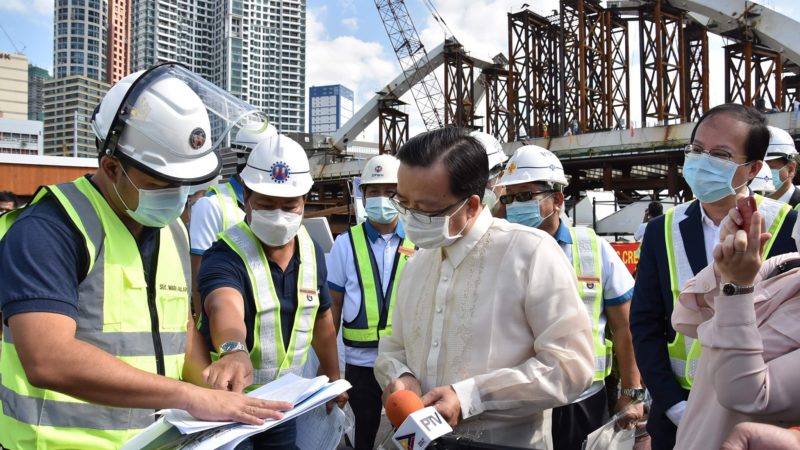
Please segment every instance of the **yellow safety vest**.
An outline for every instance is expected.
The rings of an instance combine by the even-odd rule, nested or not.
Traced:
[[[245,264],[252,287],[256,310],[254,324],[247,324],[253,328],[254,343],[249,353],[254,369],[254,383],[249,389],[268,383],[287,373],[301,374],[313,336],[316,314],[319,307],[319,297],[317,282],[316,251],[313,240],[302,225],[297,235],[300,257],[300,266],[298,270],[297,295],[297,308],[290,340],[288,347],[284,345],[281,323],[281,313],[280,302],[273,283],[268,261],[261,242],[253,233],[247,223],[243,221],[222,232],[221,237],[239,256]]]
[[[673,302],[677,302],[681,291],[688,280],[695,276],[691,268],[684,245],[679,224],[686,216],[686,211],[692,202],[688,202],[669,209],[665,215],[665,238]],[[691,389],[701,353],[701,344],[694,339],[676,332],[674,340],[668,344],[668,351],[672,370],[681,387],[687,390]],[[766,228],[772,235],[769,241],[765,245],[762,258],[766,260],[786,217],[791,210],[788,204],[784,204],[758,195],[754,195],[760,213],[764,215]]]
[[[147,281],[136,241],[99,192],[86,178],[82,177],[72,182],[50,186],[38,190],[31,205],[50,194],[59,202],[75,227],[84,238],[89,263],[86,277],[79,285],[79,315],[76,322],[76,338],[93,345],[138,369],[179,379],[183,368],[189,307],[190,266],[188,237],[182,222],[178,220],[160,230],[157,242],[154,283]],[[151,410],[110,407],[92,404],[59,392],[35,387],[29,382],[16,351],[10,330],[4,326],[0,370],[0,444],[8,449],[71,448],[112,449],[120,447],[133,436],[154,421]]]
[[[225,183],[212,186],[208,190],[215,192],[219,200],[222,217],[222,231],[226,230],[231,226],[244,220],[245,214],[238,204],[237,196],[235,190],[230,182]]]
[[[576,275],[579,294],[592,321],[592,333],[594,338],[595,368],[593,381],[602,381],[610,374],[612,366],[612,342],[605,337],[605,320],[603,304],[603,285],[602,262],[598,238],[594,230],[584,227],[571,227],[569,231],[573,242],[571,246],[571,257]]]
[[[398,248],[393,263],[387,295],[384,296],[381,279],[372,254],[366,232],[365,223],[351,228],[348,232],[356,266],[356,272],[361,292],[361,306],[358,316],[351,322],[344,322],[342,332],[343,340],[346,345],[353,347],[377,347],[380,339],[391,334],[392,328],[391,319],[395,302],[398,279],[408,259],[416,250],[414,244],[407,238],[403,239]]]

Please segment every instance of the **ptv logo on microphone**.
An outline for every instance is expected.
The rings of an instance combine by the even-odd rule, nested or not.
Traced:
[[[452,432],[452,429],[434,407],[427,407],[410,414],[397,430],[394,436],[395,441],[405,450],[420,450],[424,449],[430,445],[432,441],[445,434]]]

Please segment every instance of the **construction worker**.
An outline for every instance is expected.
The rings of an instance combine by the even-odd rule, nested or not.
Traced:
[[[335,330],[330,309],[331,301],[326,284],[326,267],[324,253],[301,224],[304,208],[304,198],[314,184],[304,148],[286,136],[276,135],[263,140],[253,149],[241,174],[244,190],[245,219],[222,232],[220,239],[204,254],[197,282],[203,310],[199,330],[218,358],[202,372],[203,381],[215,388],[238,392],[268,383],[287,373],[301,374],[309,348],[313,347],[320,360],[320,372],[333,380],[340,379]],[[294,421],[290,421],[253,438],[254,448],[294,448],[296,433]],[[337,400],[342,407],[348,396],[344,394]]]
[[[239,175],[246,165],[247,156],[252,148],[259,142],[267,137],[276,135],[277,131],[273,125],[264,122],[253,127],[240,129],[237,133],[231,148],[237,155],[237,164],[236,173],[226,182],[210,186],[205,196],[196,201],[191,209],[192,225],[189,229],[193,281],[196,283],[196,279],[203,253],[218,239],[219,233],[244,219],[243,187]],[[200,310],[199,297],[195,286],[192,287],[192,309],[195,319]]]
[[[713,248],[719,242],[720,222],[736,204],[737,197],[748,194],[748,184],[760,170],[770,139],[764,116],[752,108],[731,104],[724,104],[711,109],[701,117],[692,132],[690,144],[685,147],[686,158],[683,168],[683,176],[697,200],[682,204],[668,210],[665,215],[652,220],[647,225],[642,245],[630,316],[630,325],[637,363],[653,401],[648,417],[647,427],[653,450],[674,448],[677,427],[683,415],[699,357],[700,345],[675,332],[671,323],[673,306],[686,282],[713,261]],[[791,233],[798,215],[788,206],[755,194],[758,210],[765,216],[766,229],[772,234],[764,249],[764,258],[796,251],[796,246]]]
[[[91,122],[99,147],[99,168],[94,174],[38,190],[29,206],[0,218],[0,233],[6,232],[0,243],[0,303],[4,316],[2,352],[0,356],[0,446],[9,449],[50,448],[117,449],[154,420],[153,409],[180,408],[203,420],[232,420],[261,425],[263,417],[279,417],[274,409],[286,409],[291,405],[254,399],[240,394],[203,388],[180,381],[183,371],[204,355],[202,342],[189,323],[190,268],[188,238],[180,217],[191,185],[209,180],[219,173],[220,162],[211,139],[210,119],[205,102],[227,102],[243,111],[255,110],[177,64],[169,63],[127,76],[112,87],[96,109]],[[215,123],[224,124],[225,116],[214,117]],[[190,86],[203,88],[198,94]]]
[[[798,153],[793,139],[789,133],[782,129],[772,126],[768,126],[770,133],[770,139],[765,160],[772,173],[772,181],[775,187],[775,191],[769,197],[783,203],[787,203],[793,208],[797,209],[800,204],[800,190],[793,183],[798,167]]]
[[[538,146],[527,145],[517,149],[509,161],[506,171],[498,184],[506,189],[506,194],[500,197],[500,202],[506,206],[506,217],[509,222],[540,229],[554,237],[574,268],[577,275],[577,288],[592,322],[595,356],[595,371],[592,385],[573,403],[553,409],[552,418],[553,445],[555,449],[580,450],[587,435],[603,425],[608,419],[608,403],[604,380],[611,372],[613,348],[620,366],[622,394],[615,402],[615,410],[620,411],[634,400],[643,397],[644,392],[634,358],[628,319],[634,281],[626,267],[615,251],[606,240],[598,237],[592,229],[584,227],[568,227],[559,218],[564,206],[564,189],[568,184],[561,162],[552,152]],[[634,423],[644,414],[640,405],[631,418]],[[606,323],[609,327],[613,341],[606,339]]]
[[[345,350],[345,377],[353,387],[349,392],[349,402],[355,416],[355,449],[372,449],[380,423],[382,391],[373,374],[373,365],[378,353],[378,344],[381,337],[390,334],[392,329],[391,321],[397,283],[406,262],[415,251],[414,245],[406,237],[398,218],[398,213],[390,199],[396,192],[399,161],[392,155],[379,155],[370,159],[364,167],[360,185],[368,220],[337,237],[329,257],[328,284],[333,302],[333,319],[338,328],[340,321],[344,319],[342,334]]]
[[[486,151],[489,165],[489,177],[483,199],[483,203],[495,217],[502,217],[504,214],[504,206],[498,203],[497,199],[502,193],[501,187],[497,186],[497,182],[502,174],[504,163],[508,160],[508,156],[504,152],[500,143],[493,135],[479,131],[474,131],[469,134],[474,138],[477,139]]]

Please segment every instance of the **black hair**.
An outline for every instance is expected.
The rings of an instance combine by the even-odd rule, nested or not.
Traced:
[[[18,206],[18,200],[17,196],[13,193],[9,191],[0,191],[0,202],[12,202],[15,208]]]
[[[647,208],[648,216],[652,219],[661,216],[663,213],[663,206],[660,202],[654,201],[650,202]]]
[[[448,127],[419,134],[408,141],[398,150],[397,157],[401,163],[414,167],[420,167],[429,168],[439,161],[443,163],[449,175],[449,187],[452,194],[457,198],[462,199],[476,194],[482,199],[489,178],[488,158],[486,151],[480,142],[469,134],[469,130],[462,128]]]
[[[748,125],[749,129],[745,144],[745,149],[748,162],[763,160],[766,154],[770,138],[770,133],[767,127],[765,116],[760,112],[754,108],[736,104],[729,103],[716,106],[705,113],[697,122],[691,134],[690,142],[694,142],[696,132],[702,122],[711,117],[720,114],[727,114]]]

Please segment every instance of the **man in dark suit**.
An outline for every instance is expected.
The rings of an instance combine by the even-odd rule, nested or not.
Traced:
[[[771,170],[773,180],[776,190],[769,196],[780,202],[787,203],[794,209],[800,203],[800,190],[793,183],[798,167],[798,152],[795,146],[794,140],[789,133],[782,129],[768,125],[770,132],[770,141],[765,160]]]
[[[712,252],[719,239],[719,224],[736,204],[737,196],[748,195],[748,185],[761,168],[769,140],[769,133],[763,116],[752,108],[727,104],[712,109],[699,120],[692,133],[691,144],[687,145],[684,177],[698,199],[671,209],[664,215],[650,221],[645,231],[630,314],[630,324],[637,363],[653,401],[647,427],[652,439],[652,450],[673,449],[677,426],[685,409],[696,361],[699,356],[699,344],[675,332],[671,325],[673,305],[684,283],[713,260]],[[766,216],[767,228],[774,234],[765,247],[765,254],[771,256],[796,251],[796,245],[790,234],[798,215],[789,206],[757,196],[758,209]]]

